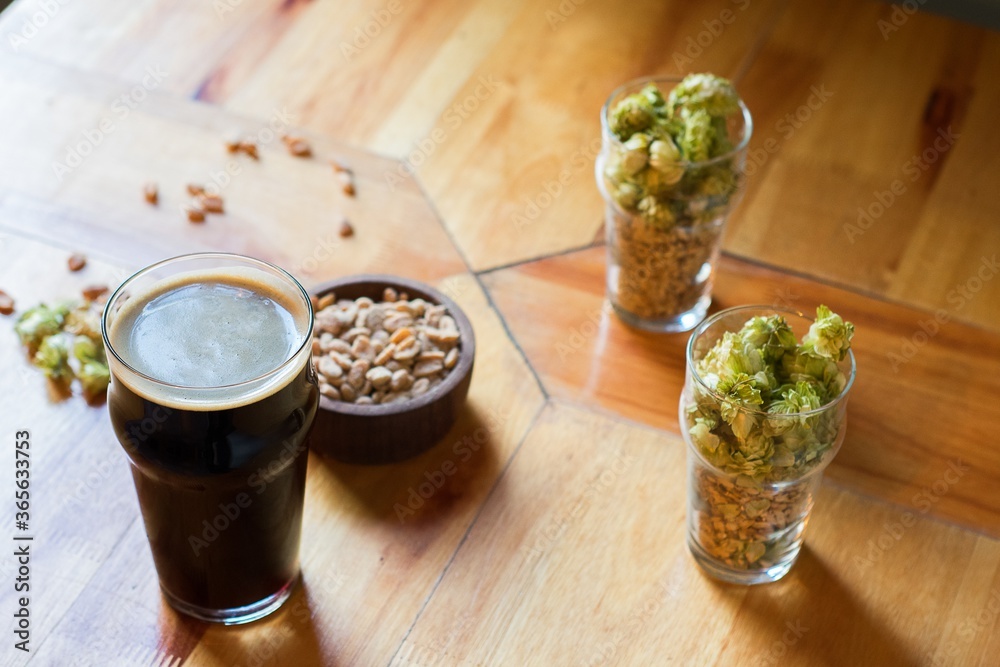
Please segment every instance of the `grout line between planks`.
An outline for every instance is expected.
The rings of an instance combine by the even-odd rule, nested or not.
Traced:
[[[391,667],[427,607],[468,538],[483,512],[515,459],[518,455],[528,437],[537,425],[542,414],[550,404],[549,398],[544,398],[532,417],[520,440],[501,471],[498,475],[489,491],[484,497],[477,510],[448,561],[445,565],[406,632],[402,638],[396,650],[390,658],[387,667]]]
[[[949,518],[932,512],[922,513],[912,505],[899,502],[861,490],[829,476],[824,473],[821,483],[835,488],[846,494],[905,512],[909,512],[917,516],[919,521],[929,521],[947,527],[963,531],[991,541],[1000,544],[1000,535],[992,534],[982,529],[967,524],[959,523]],[[855,468],[848,468],[863,473],[870,473],[871,471]]]
[[[934,315],[937,309],[930,305],[909,301],[879,293],[865,287],[854,285],[831,278],[809,274],[797,269],[783,266],[722,248],[721,255],[740,262],[776,273],[814,283],[818,285],[844,291],[870,300],[913,310],[926,315]],[[600,242],[594,242],[586,245],[559,251],[529,259],[521,260],[476,272],[476,276],[485,276],[504,270],[518,268],[526,265],[593,249],[605,245]],[[953,316],[951,321],[988,334],[1000,335],[1000,330],[988,326],[983,323],[957,316]]]
[[[687,446],[680,431],[656,426],[615,412],[600,405],[592,405],[579,400],[559,397],[552,397],[549,403],[554,406],[562,406],[595,414],[610,421],[640,430],[660,435],[667,435],[680,441],[683,448]],[[866,499],[883,506],[919,514],[912,505],[877,495],[846,483],[825,473],[821,482],[856,498]],[[962,523],[934,513],[920,514],[920,519],[932,521],[938,524],[960,530],[1000,543],[1000,536],[968,524]],[[859,468],[844,468],[869,476],[872,471]],[[835,458],[832,464],[837,464]]]
[[[435,218],[467,269],[467,273],[473,277],[486,299],[489,307],[496,315],[501,324],[505,334],[529,370],[545,400],[549,399],[549,394],[538,373],[520,344],[514,336],[505,317],[495,303],[491,294],[477,272],[472,269],[467,257],[453,235],[444,222],[435,202],[431,198],[425,188],[418,174],[414,174],[413,179],[418,189],[430,208]]]
[[[857,295],[870,300],[913,310],[924,314],[933,316],[940,307],[935,308],[929,305],[908,301],[875,292],[869,289],[852,285],[830,278],[812,275],[799,270],[778,265],[723,249],[721,254],[741,262],[770,271]],[[986,333],[996,335],[1000,334],[1000,330],[989,327],[981,323],[956,316],[952,316],[951,321]]]
[[[605,245],[604,241],[592,241],[585,244],[556,251],[547,254],[516,260],[477,271],[476,275],[483,276],[509,269],[541,261],[564,256],[598,247],[601,247]]]
[[[723,250],[723,254],[759,266],[864,296],[881,302],[904,306],[928,314],[933,314],[935,309],[926,305],[887,297],[864,288],[782,267],[728,251]],[[428,195],[417,172],[411,176],[469,272],[477,277],[505,269],[577,252],[601,245],[594,241],[577,247],[516,261],[477,271],[472,268],[463,250],[444,223],[435,203]],[[19,53],[16,57],[36,62],[44,66],[76,73],[98,80],[119,84],[130,84],[126,78],[101,71],[89,70],[71,66],[31,53]],[[774,11],[773,18],[749,51],[733,78],[737,82],[746,74],[756,56],[775,29],[782,13],[789,7],[787,1]],[[163,98],[214,109],[229,118],[257,122],[262,118],[231,111],[213,102],[207,102],[171,92],[158,90],[152,92]],[[389,161],[402,162],[400,157],[383,153],[354,143],[336,139],[323,132],[309,131],[309,133],[344,147]],[[24,234],[22,230],[6,228],[8,233],[43,242],[56,247],[65,247],[44,236]],[[961,318],[953,318],[957,322],[984,332],[996,334],[996,330],[977,322]],[[524,357],[523,352],[514,338],[510,338]],[[120,267],[119,260],[105,260]],[[537,375],[529,361],[529,367],[538,379]],[[507,324],[498,310],[502,321]],[[0,224],[0,229],[7,226]],[[5,191],[10,194],[16,191]]]
[[[495,303],[492,296],[480,276],[473,274],[477,283],[485,296],[489,306],[496,314],[506,335],[515,349],[522,359],[535,381],[538,388],[542,395],[543,399],[547,401],[551,397],[540,375],[531,362],[521,345],[512,332],[507,321]]]

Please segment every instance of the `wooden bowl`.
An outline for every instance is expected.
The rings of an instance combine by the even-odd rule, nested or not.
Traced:
[[[443,382],[426,393],[410,400],[382,405],[362,405],[332,400],[322,395],[312,433],[312,446],[316,451],[346,463],[359,464],[386,464],[410,458],[430,448],[449,431],[463,407],[470,384],[475,354],[475,338],[471,323],[456,303],[429,285],[397,276],[374,274],[365,274],[345,277],[318,285],[310,292],[318,297],[333,291],[338,299],[355,299],[366,296],[377,302],[381,301],[385,287],[392,287],[399,292],[407,292],[411,299],[418,297],[432,303],[445,305],[449,314],[457,323],[460,334],[459,360]]]

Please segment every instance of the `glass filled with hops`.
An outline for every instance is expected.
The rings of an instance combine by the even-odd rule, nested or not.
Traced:
[[[704,319],[710,302],[714,269],[727,216],[739,201],[744,190],[746,153],[752,131],[751,114],[728,80],[709,74],[692,74],[683,79],[642,78],[615,89],[601,109],[602,149],[596,161],[597,184],[606,202],[607,270],[607,297],[618,316],[630,326],[658,332],[688,331]]]

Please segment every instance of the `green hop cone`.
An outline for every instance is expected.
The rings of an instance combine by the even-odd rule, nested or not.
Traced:
[[[59,332],[69,311],[68,307],[64,305],[59,305],[50,308],[44,304],[40,304],[22,314],[15,325],[15,330],[22,344],[28,347],[32,351],[37,350],[45,338]]]
[[[32,359],[32,363],[41,370],[48,377],[53,380],[63,380],[72,379],[73,374],[69,362],[70,353],[68,335],[58,333],[48,336],[42,341]]]
[[[846,322],[824,305],[820,305],[817,309],[817,316],[808,333],[803,340],[803,346],[807,351],[820,357],[839,361],[845,357],[849,348],[854,332],[853,324]]]
[[[641,195],[641,191],[634,183],[628,182],[620,182],[622,183],[612,184],[610,189],[613,197],[618,204],[627,210],[633,210],[637,205]]]
[[[793,332],[783,317],[778,314],[766,317],[755,317],[748,321],[739,333],[739,337],[744,345],[760,350],[763,360],[769,363],[773,363],[781,360],[786,352],[794,352],[797,346],[797,341]]]
[[[88,396],[96,396],[106,391],[110,380],[109,368],[104,364],[95,360],[91,360],[82,364],[76,376],[80,380],[83,391]]]
[[[711,150],[714,140],[714,130],[712,124],[712,118],[707,111],[700,109],[688,110],[681,115],[684,122],[683,134],[678,141],[679,148],[684,158],[691,162],[702,162],[708,160],[711,154]]]
[[[646,130],[653,124],[656,112],[648,100],[640,95],[634,95],[625,98],[614,107],[609,116],[609,125],[612,132],[621,140],[626,140],[634,134]]]
[[[648,150],[650,143],[649,137],[641,133],[637,133],[623,143],[623,150],[619,153],[618,158],[621,173],[628,177],[636,174],[647,166],[650,156]]]
[[[667,107],[672,114],[677,108],[696,108],[704,111],[711,116],[722,117],[735,113],[739,110],[739,97],[731,83],[726,79],[710,74],[690,74],[671,91],[667,100]]]
[[[654,170],[660,174],[664,183],[673,185],[680,181],[686,171],[681,159],[681,154],[670,138],[665,139],[658,139],[651,142],[648,149],[650,168]]]

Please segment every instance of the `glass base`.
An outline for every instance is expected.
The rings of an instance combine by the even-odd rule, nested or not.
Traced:
[[[753,570],[747,570],[732,568],[720,562],[703,550],[697,542],[689,537],[688,546],[695,560],[705,572],[714,578],[729,583],[743,585],[751,585],[774,582],[785,576],[790,570],[797,559],[799,551],[798,549],[785,560],[768,568]]]
[[[705,319],[711,300],[710,295],[705,295],[697,302],[693,308],[668,318],[651,319],[641,317],[622,308],[611,299],[609,300],[616,315],[627,325],[639,329],[659,333],[678,333],[690,331]]]
[[[277,610],[287,601],[294,589],[300,575],[297,575],[275,593],[261,600],[251,604],[239,607],[224,609],[209,609],[187,603],[174,596],[165,589],[161,587],[163,594],[171,606],[179,612],[203,621],[232,625],[245,624],[265,617]]]

